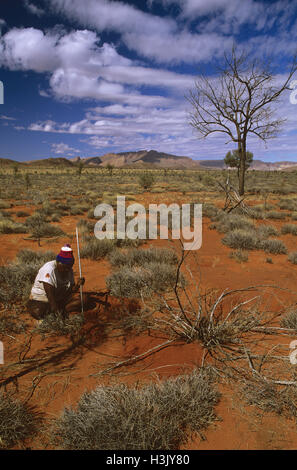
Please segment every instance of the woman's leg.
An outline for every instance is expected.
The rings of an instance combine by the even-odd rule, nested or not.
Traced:
[[[43,302],[31,299],[27,302],[27,308],[28,312],[31,316],[37,320],[41,320],[45,318],[46,315],[50,313],[50,307],[48,302]]]

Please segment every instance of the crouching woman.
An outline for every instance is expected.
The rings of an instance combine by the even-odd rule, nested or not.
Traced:
[[[53,312],[62,312],[66,317],[69,312],[75,312],[80,310],[80,300],[76,298],[74,294],[79,290],[80,286],[84,284],[85,279],[81,277],[75,285],[73,270],[74,261],[73,251],[69,244],[60,249],[60,251],[55,260],[45,263],[40,269],[35,279],[27,306],[28,311],[32,317],[38,320],[42,320],[47,315]]]

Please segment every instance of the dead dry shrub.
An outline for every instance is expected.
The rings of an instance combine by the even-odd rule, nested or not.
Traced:
[[[244,386],[240,387],[242,397],[246,400],[248,404],[257,406],[257,407],[265,412],[270,412],[290,418],[297,418],[297,385],[293,386],[291,385],[285,386],[281,386],[275,383],[259,379],[257,380],[245,382]]]
[[[208,369],[195,370],[189,375],[184,375],[161,382],[142,386],[129,387],[123,384],[114,386],[99,386],[93,392],[85,393],[81,398],[76,409],[66,408],[60,418],[56,420],[52,433],[54,441],[59,448],[73,450],[135,450],[176,449],[191,435],[200,433],[216,420],[214,408],[219,400],[220,396],[214,384],[214,377]]]

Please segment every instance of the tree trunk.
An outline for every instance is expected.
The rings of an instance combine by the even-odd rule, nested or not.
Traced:
[[[244,142],[240,142],[238,150],[239,150],[240,159],[239,174],[239,194],[240,196],[244,195],[245,178],[246,164],[245,166],[246,156],[246,146]]]

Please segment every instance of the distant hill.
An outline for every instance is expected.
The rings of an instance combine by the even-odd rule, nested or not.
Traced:
[[[7,167],[12,166],[16,163],[17,163],[22,166],[25,164],[22,162],[16,162],[15,160],[4,158],[0,158],[0,167]]]
[[[65,158],[58,157],[56,158],[49,158],[38,160],[25,161],[24,163],[31,166],[38,167],[58,167],[69,166],[67,167],[73,166],[73,164],[70,160]]]
[[[173,155],[152,150],[142,150],[140,151],[132,152],[108,153],[100,157],[96,157],[82,158],[81,161],[86,165],[94,166],[95,165],[103,166],[112,165],[115,167],[133,166],[138,167],[151,167],[174,168],[186,169],[187,168],[195,168],[199,167],[199,162],[187,157]],[[78,162],[77,158],[70,160],[73,162]]]
[[[51,168],[76,167],[80,161],[87,167],[103,167],[111,165],[117,168],[123,167],[130,168],[141,168],[145,169],[152,168],[185,169],[205,169],[214,170],[227,168],[223,159],[219,160],[208,160],[210,159],[197,160],[184,156],[179,156],[153,150],[141,150],[133,152],[107,153],[102,156],[79,158],[81,157],[69,158],[56,157],[22,162],[18,162],[20,165],[34,168]],[[274,171],[297,171],[297,162],[282,161],[276,162],[264,162],[260,160],[254,160],[250,168],[251,170]],[[8,167],[13,165],[15,161],[11,159],[0,158],[0,167]]]

